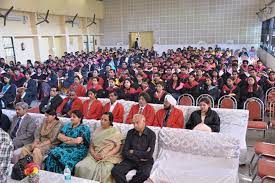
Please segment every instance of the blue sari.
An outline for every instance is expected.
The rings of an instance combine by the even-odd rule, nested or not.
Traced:
[[[85,157],[86,157],[89,148],[90,136],[90,130],[88,126],[82,124],[74,128],[72,128],[72,124],[68,123],[61,129],[60,133],[64,134],[65,136],[73,138],[82,137],[84,142],[84,143],[77,145],[71,145],[64,143],[64,142],[59,145],[51,150],[48,155],[48,156],[45,161],[45,170],[58,173],[63,173],[64,170],[66,165],[67,165],[69,169],[73,172],[75,165]]]

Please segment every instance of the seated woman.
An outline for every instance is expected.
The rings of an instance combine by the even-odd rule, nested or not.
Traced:
[[[88,81],[87,88],[88,91],[92,89],[96,92],[96,94],[99,98],[103,97],[104,94],[102,86],[99,84],[99,79],[98,77],[94,77],[90,80],[92,80],[92,84],[91,82],[90,86]]]
[[[187,93],[191,95],[195,98],[196,98],[200,95],[199,84],[196,80],[195,82],[195,76],[194,74],[190,74],[188,78],[188,81],[185,83],[184,84],[183,89],[184,93]]]
[[[136,90],[131,86],[132,84],[132,82],[130,78],[126,78],[124,81],[123,85],[121,89],[121,97],[119,97],[125,100],[136,101],[137,101],[137,95],[138,95]]]
[[[241,90],[240,100],[241,102],[240,107],[243,106],[244,102],[249,98],[254,97],[258,98],[263,101],[264,101],[264,93],[261,87],[261,86],[258,85],[255,77],[251,76],[249,76],[247,80],[247,84]]]
[[[84,102],[83,105],[83,114],[85,119],[92,119],[99,120],[101,117],[103,108],[102,104],[98,99],[97,101],[96,95],[96,91],[92,89],[88,91],[88,95],[89,99]]]
[[[210,108],[210,100],[207,98],[202,98],[200,101],[199,106],[200,104],[200,110],[194,111],[191,115],[187,123],[186,124],[186,129],[197,130],[213,132],[219,132],[220,130],[220,119],[217,113]]]
[[[11,84],[11,76],[7,74],[3,77],[5,85],[3,87],[1,92],[0,93],[0,104],[2,107],[3,108],[12,107],[14,100],[15,102],[16,94],[16,86],[13,84]]]
[[[220,90],[222,87],[224,82],[222,77],[219,76],[217,71],[215,70],[213,70],[211,74],[212,78],[212,82],[214,86],[218,87]]]
[[[204,84],[202,84],[201,89],[201,93],[204,94],[208,94],[212,96],[215,102],[217,102],[219,97],[220,92],[217,86],[214,86],[211,78],[210,77],[206,77],[206,80]]]
[[[123,137],[121,133],[118,129],[113,127],[113,116],[111,112],[107,112],[102,115],[101,122],[101,127],[96,129],[93,135],[93,143],[90,144],[89,152],[86,158],[80,162],[75,166],[75,176],[81,177],[87,179],[93,180],[105,183],[112,183],[111,171],[115,164],[120,163],[122,159],[121,160],[120,150],[122,142]]]
[[[177,100],[180,95],[181,95],[181,91],[183,87],[184,84],[180,81],[179,75],[177,73],[173,73],[172,75],[172,79],[168,81],[166,88],[166,91],[169,93]]]
[[[76,95],[79,97],[85,97],[86,93],[86,89],[85,88],[80,82],[81,80],[79,76],[75,76],[74,81],[74,82],[69,88],[69,90],[73,90],[76,91]]]
[[[33,157],[33,161],[41,167],[43,160],[44,156],[48,153],[50,149],[57,145],[58,143],[57,135],[58,135],[61,125],[60,121],[59,120],[55,111],[51,109],[50,109],[45,112],[45,118],[41,126],[37,130],[35,134],[35,139],[34,143],[24,146],[21,151],[20,158],[24,158],[27,154],[31,154]]]
[[[90,140],[90,130],[88,126],[82,124],[83,118],[83,114],[78,110],[73,110],[71,117],[71,122],[63,126],[59,133],[58,138],[62,143],[56,147],[50,150],[49,154],[45,161],[45,170],[58,173],[63,173],[66,166],[72,171],[77,163],[83,159],[87,154],[89,146]]]
[[[36,100],[37,96],[37,82],[33,79],[32,79],[30,75],[31,73],[27,71],[26,70],[25,75],[26,80],[25,83],[24,82],[23,86],[26,90],[25,91],[25,95],[22,97],[24,101],[25,102],[30,106],[32,101]]]
[[[153,103],[158,104],[163,104],[165,97],[167,93],[164,89],[164,84],[161,80],[160,82],[157,82],[156,85],[156,91],[154,92],[153,99]]]
[[[222,89],[221,96],[228,95],[233,96],[238,102],[240,98],[240,88],[238,86],[234,85],[234,78],[230,77],[227,80],[226,84],[223,85]]]

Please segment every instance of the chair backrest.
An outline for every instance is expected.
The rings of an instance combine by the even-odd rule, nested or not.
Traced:
[[[208,98],[209,99],[211,104],[211,108],[214,108],[214,103],[215,105],[213,97],[211,95],[207,94],[203,94],[199,96],[196,100],[196,105],[199,106],[200,100],[203,98]]]
[[[269,102],[274,101],[275,101],[275,87],[272,87],[268,89],[265,94],[265,102],[267,108],[268,106]]]
[[[245,101],[244,105],[244,109],[249,110],[249,120],[263,120],[264,116],[264,105],[262,101],[258,98],[254,97],[250,98],[249,98]]]
[[[195,101],[192,95],[188,94],[182,94],[178,99],[178,105],[193,106],[195,105]]]
[[[226,96],[222,96],[218,101],[218,108],[222,108],[233,109],[237,109],[237,102],[235,98],[229,95],[224,95]]]

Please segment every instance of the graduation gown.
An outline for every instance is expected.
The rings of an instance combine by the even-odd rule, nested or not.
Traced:
[[[82,110],[82,102],[79,98],[75,98],[72,103],[71,108],[67,113],[68,116],[70,116],[72,111],[77,110],[83,111]],[[56,111],[58,113],[62,113],[63,108],[65,105],[69,100],[69,98],[65,98],[63,101],[58,107]]]
[[[147,104],[144,108],[142,112],[142,115],[144,115],[146,119],[146,125],[149,126],[153,126],[155,116],[155,112],[153,107],[151,105]],[[128,124],[132,123],[133,116],[139,112],[139,104],[136,104],[132,106],[126,120],[126,124],[127,122]]]
[[[80,84],[76,84],[74,83],[70,86],[69,90],[73,90],[76,91],[76,95],[79,97],[85,97],[86,95],[86,90],[84,86]]]
[[[123,105],[118,102],[117,102],[112,112],[114,118],[114,122],[117,122],[122,123],[123,121],[124,112],[124,108]],[[110,110],[111,105],[110,103],[110,102],[106,104],[105,105],[103,108],[103,113],[111,111]]]
[[[101,118],[102,114],[102,108],[103,110],[102,103],[98,100],[94,100],[90,107],[89,108],[89,104],[90,100],[86,100],[83,104],[83,114],[85,119],[92,119],[99,120]]]
[[[177,128],[183,128],[184,126],[184,116],[182,111],[181,110],[174,107],[173,108],[167,120],[167,122],[166,127]],[[158,110],[155,116],[154,126],[163,127],[163,122],[165,118],[166,112],[166,110],[165,109],[162,109]]]

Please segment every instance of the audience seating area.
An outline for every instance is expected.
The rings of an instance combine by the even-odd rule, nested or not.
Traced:
[[[248,116],[248,112],[243,110],[237,110],[235,114],[226,109],[215,109],[221,116],[221,133],[212,133],[193,131],[182,129],[163,128],[155,127],[149,127],[156,133],[157,137],[154,155],[155,163],[152,170],[150,179],[154,182],[178,182],[184,178],[191,180],[195,183],[199,183],[203,180],[209,180],[210,182],[221,183],[231,183],[238,182],[238,170],[240,151],[242,152],[243,160],[241,161],[245,162],[245,154],[246,148],[245,139],[245,134]],[[114,123],[115,127],[119,128],[125,138],[129,129],[133,128],[133,125],[118,123]],[[90,126],[91,134],[100,125],[100,121],[94,120],[84,120],[84,123]],[[188,107],[180,106],[181,110],[185,111],[186,118],[197,107]],[[38,125],[42,122],[44,115],[42,114],[30,113],[36,120]],[[169,162],[170,165],[176,166],[182,170],[180,174],[168,168],[172,166],[164,167]],[[243,129],[244,133],[235,134],[225,129],[229,129],[233,130],[236,126],[240,129]],[[11,118],[15,115],[15,111],[9,110],[3,110],[3,112]],[[124,104],[127,114],[130,105],[128,101],[119,101]],[[70,118],[60,118],[63,123],[69,122]],[[132,171],[128,173],[127,178],[130,179],[134,172]],[[161,105],[154,105],[155,108],[161,107]],[[240,134],[244,134],[243,139],[240,138]],[[236,123],[233,122],[231,119],[236,119]],[[219,171],[219,174],[213,173]],[[207,163],[208,166],[203,166]],[[194,143],[187,143],[191,141]],[[240,123],[243,127],[239,126]],[[106,100],[101,101],[106,102]]]

